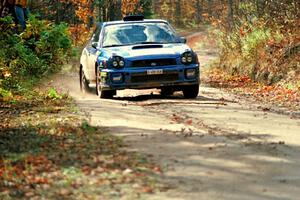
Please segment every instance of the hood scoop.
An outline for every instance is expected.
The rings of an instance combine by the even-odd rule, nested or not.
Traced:
[[[153,45],[137,45],[132,47],[133,50],[138,49],[142,49],[157,48],[163,48],[163,45],[155,44]]]

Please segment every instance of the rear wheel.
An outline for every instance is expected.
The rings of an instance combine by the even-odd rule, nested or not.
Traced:
[[[89,89],[89,84],[85,76],[82,66],[80,66],[79,75],[80,86],[80,90],[85,93],[85,92],[89,91],[90,87]]]
[[[195,85],[187,86],[185,86],[182,91],[183,91],[183,94],[185,98],[196,98],[198,96],[199,90],[199,84]]]
[[[96,94],[101,98],[109,99],[114,97],[113,96],[116,94],[116,90],[104,90],[102,89],[100,84],[101,80],[101,78],[99,74],[101,73],[99,73],[99,69],[97,66],[96,73]]]

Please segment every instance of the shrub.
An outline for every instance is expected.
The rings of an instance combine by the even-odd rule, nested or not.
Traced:
[[[241,40],[242,49],[241,49],[243,57],[246,59],[254,60],[258,58],[257,53],[258,53],[258,49],[265,46],[265,45],[271,38],[271,33],[270,29],[265,28],[255,27],[254,29]]]
[[[244,1],[237,4],[238,12],[234,13],[231,18],[225,17],[229,15],[224,15],[218,20],[212,21],[216,24],[213,34],[217,39],[220,50],[220,63],[219,67],[231,74],[235,74],[246,75],[250,77],[254,80],[264,82],[268,84],[272,84],[290,76],[290,74],[300,74],[299,46],[300,48],[299,9],[295,9],[297,6],[295,2],[290,4],[284,4],[279,1],[275,1],[264,4],[264,9],[261,8],[259,2]],[[281,6],[280,10],[274,5]]]
[[[20,34],[16,34],[14,30],[14,25],[11,17],[1,18],[0,21],[0,27],[2,31],[0,33],[0,47],[1,45],[0,54],[0,86],[1,90],[6,91],[17,92],[21,91],[24,86],[31,82],[40,78],[51,72],[59,70],[63,62],[66,61],[72,51],[72,43],[67,31],[67,24],[60,24],[56,25],[48,22],[36,19],[33,15],[28,21],[26,30]]]

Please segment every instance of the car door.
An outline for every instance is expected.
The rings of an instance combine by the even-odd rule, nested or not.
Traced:
[[[101,32],[102,26],[102,24],[99,24],[96,29],[91,39],[85,49],[86,53],[86,59],[87,57],[86,64],[87,62],[86,70],[85,72],[91,82],[95,81],[95,65],[97,58],[97,51],[99,51],[95,47],[99,46],[99,36]]]

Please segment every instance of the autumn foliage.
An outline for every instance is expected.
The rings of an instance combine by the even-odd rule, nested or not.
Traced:
[[[142,7],[139,6],[140,0],[122,0],[122,14],[123,16],[137,12],[141,12],[142,11]]]
[[[92,30],[91,29],[98,20],[98,22],[105,21],[120,20],[124,16],[130,14],[145,14],[150,13],[151,5],[149,0],[98,0],[94,1],[90,0],[63,0],[53,1],[39,0],[33,2],[31,6],[32,12],[39,14],[42,18],[50,21],[54,21],[57,23],[62,21],[68,23],[70,27],[70,31],[73,37],[74,44],[78,46],[83,45],[89,36]]]

